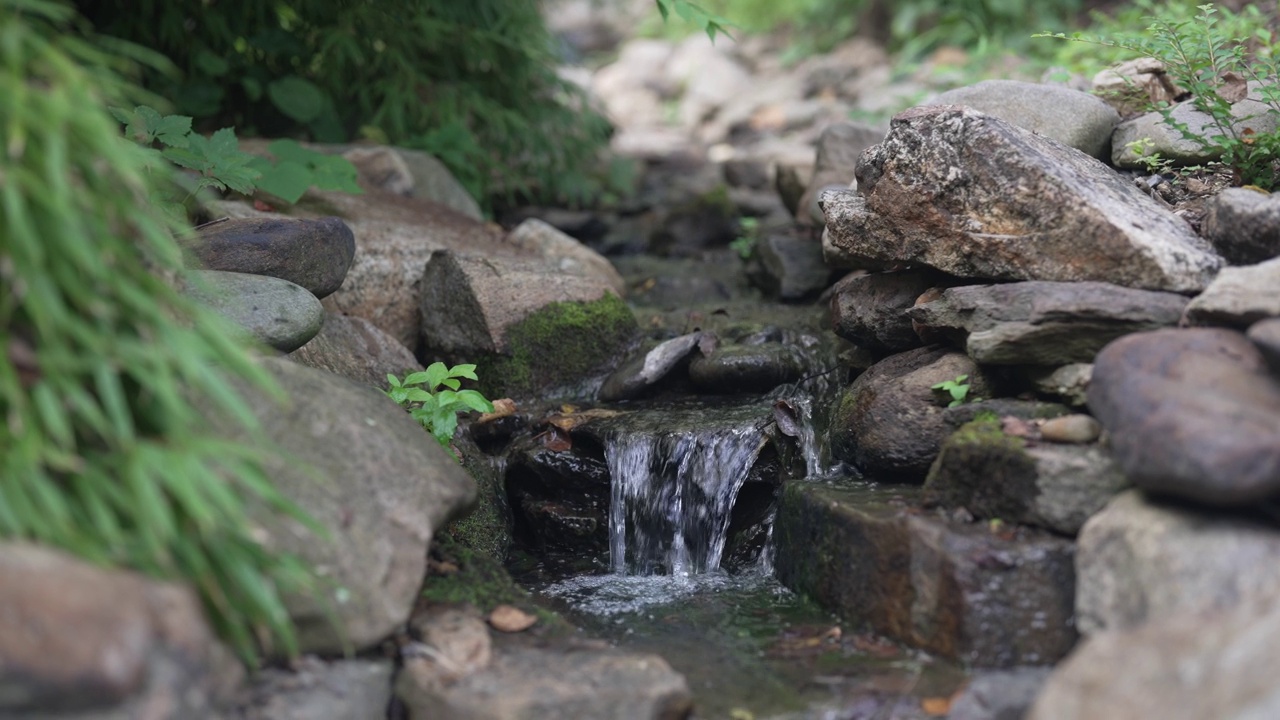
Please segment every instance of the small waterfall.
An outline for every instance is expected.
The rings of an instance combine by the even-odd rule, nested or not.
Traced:
[[[605,451],[612,481],[610,516],[610,546],[612,571],[621,574],[667,574],[685,576],[718,569],[728,533],[731,511],[740,490],[765,441],[757,422],[724,428],[657,432],[622,432],[612,438]]]

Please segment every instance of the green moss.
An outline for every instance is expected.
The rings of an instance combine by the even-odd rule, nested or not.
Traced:
[[[463,467],[470,473],[477,483],[477,502],[468,514],[447,525],[444,532],[459,544],[469,550],[480,553],[498,562],[504,561],[511,542],[511,519],[504,495],[501,475],[473,443],[460,437],[455,439],[455,445],[461,454]]]
[[[598,300],[586,302],[559,302],[550,304],[510,327],[505,334],[507,353],[494,355],[477,361],[481,390],[487,397],[526,396],[542,391],[573,389],[591,377],[605,371],[618,356],[633,345],[640,331],[634,317],[625,303],[615,295],[607,293]]]
[[[452,564],[458,570],[446,574],[434,573],[427,577],[422,593],[423,599],[433,602],[454,604],[469,603],[486,614],[501,604],[512,605],[537,616],[539,620],[534,631],[540,634],[567,634],[573,631],[572,626],[557,614],[537,605],[528,592],[516,584],[500,562],[483,552],[471,549],[448,535],[441,535],[432,546],[431,555],[438,560]]]
[[[944,443],[938,457],[931,467],[925,486],[929,499],[947,507],[964,507],[980,518],[997,517],[1017,522],[1023,516],[1037,493],[1035,461],[1026,453],[1025,439],[1004,433],[999,418],[985,412],[976,419],[961,426]]]

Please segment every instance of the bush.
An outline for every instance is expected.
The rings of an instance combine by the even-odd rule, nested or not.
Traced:
[[[360,137],[426,150],[438,156],[483,204],[491,192],[510,198],[527,195],[577,200],[596,190],[590,174],[610,130],[606,121],[586,106],[582,92],[556,75],[553,46],[536,4],[527,0],[419,0],[401,3],[298,0],[285,4],[243,0],[221,0],[217,3],[175,3],[168,0],[78,0],[78,5],[102,32],[150,47],[175,61],[181,75],[149,70],[143,78],[147,87],[176,102],[176,110],[214,128],[233,124],[240,134],[287,135],[334,143]]]
[[[220,409],[251,425],[255,420],[227,382],[224,371],[250,379],[265,392],[273,386],[215,315],[186,301],[169,283],[178,277],[182,258],[173,234],[190,231],[151,205],[159,179],[149,173],[147,151],[123,138],[107,107],[145,99],[120,76],[123,55],[145,54],[113,42],[106,53],[88,39],[69,6],[46,0],[0,0],[0,187],[0,425],[0,537],[28,539],[56,546],[95,562],[126,565],[160,577],[188,580],[199,591],[213,623],[245,659],[253,659],[259,644],[292,650],[292,630],[278,592],[308,587],[309,575],[298,560],[273,556],[260,545],[246,516],[246,504],[260,504],[311,523],[269,484],[253,451],[204,435],[202,413]]]

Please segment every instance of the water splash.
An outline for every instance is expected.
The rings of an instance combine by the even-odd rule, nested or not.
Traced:
[[[690,575],[718,569],[726,542],[731,512],[738,493],[766,441],[757,422],[716,429],[618,433],[606,445],[605,452],[612,480],[610,519],[611,569],[616,573]]]

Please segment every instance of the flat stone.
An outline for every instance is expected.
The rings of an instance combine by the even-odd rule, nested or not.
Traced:
[[[1023,527],[996,534],[984,523],[962,525],[914,509],[911,495],[904,490],[847,489],[815,483],[790,483],[784,486],[775,529],[777,577],[787,586],[810,597],[854,623],[867,623],[875,632],[944,657],[983,667],[1009,667],[1021,664],[1049,664],[1066,655],[1077,638],[1072,619],[1074,584],[1071,542]]]
[[[990,398],[994,387],[968,355],[936,346],[931,346],[893,355],[876,363],[863,373],[845,390],[832,414],[830,433],[832,449],[837,458],[854,464],[871,478],[920,481],[925,477],[944,440],[952,430],[945,417],[947,402],[931,388],[935,384],[968,374],[971,395]]]
[[[291,282],[268,276],[208,270],[194,272],[184,292],[232,322],[252,338],[282,352],[291,352],[304,345],[319,333],[324,319],[324,312],[320,301],[308,290]]]
[[[152,580],[134,572],[101,568],[54,549],[27,543],[0,543],[0,708],[0,717],[38,720],[74,717],[149,718],[156,707],[165,708],[170,717],[214,720],[219,704],[228,701],[244,674],[241,666],[216,637],[194,592],[184,586]]]
[[[1197,325],[1220,325],[1243,329],[1255,322],[1269,318],[1280,317],[1280,257],[1256,265],[1225,268],[1203,293],[1195,298],[1187,305],[1186,316],[1189,323]]]
[[[929,106],[907,110],[894,118],[887,139],[864,154],[858,168],[858,193],[827,191],[822,198],[828,224],[824,250],[830,263],[855,266],[919,263],[960,277],[1002,280],[1103,281],[1127,287],[1188,293],[1203,290],[1223,261],[1183,220],[1167,211],[1096,159],[993,117],[955,106]]]
[[[1273,593],[1261,599],[1218,611],[1170,615],[1131,630],[1101,633],[1089,638],[1051,675],[1028,715],[1028,720],[1148,720],[1200,720],[1207,718],[1261,719],[1280,717],[1280,697],[1275,686],[1275,649],[1280,640],[1280,596]]]
[[[946,507],[963,507],[976,517],[1034,525],[1067,535],[1075,535],[1087,519],[1106,505],[1110,498],[1129,484],[1106,451],[1096,446],[1034,442],[1004,433],[998,419],[979,419],[962,426],[945,441],[925,483],[926,497]]]
[[[394,669],[392,661],[355,659],[324,661],[311,655],[293,663],[289,669],[269,668],[258,671],[253,677],[251,686],[243,692],[229,720],[371,720],[383,718],[392,696],[391,688]]]
[[[740,345],[722,346],[708,354],[695,356],[689,364],[689,378],[699,391],[714,394],[765,393],[780,385],[799,380],[807,369],[804,356],[795,346],[774,342],[748,346]]]
[[[1125,630],[1185,613],[1224,609],[1250,597],[1271,596],[1280,590],[1280,568],[1274,561],[1280,551],[1280,535],[1271,524],[1243,517],[1158,503],[1135,490],[1120,494],[1084,525],[1078,540],[1076,609],[1079,630],[1087,636],[1105,631]]]
[[[913,327],[911,318],[907,312],[922,294],[939,283],[942,276],[934,272],[900,271],[852,276],[835,285],[831,302],[832,320],[836,334],[860,346],[877,353],[895,353],[919,347],[924,343]]]
[[[1251,506],[1280,492],[1280,380],[1270,376],[1259,351],[1242,333],[1224,329],[1195,328],[1158,330],[1130,335],[1115,341],[1097,355],[1088,394],[1089,408],[1109,433],[1112,450],[1125,475],[1138,487],[1155,493],[1168,494],[1215,506]]]
[[[394,338],[363,318],[327,312],[320,332],[303,346],[289,354],[289,358],[304,365],[334,373],[381,390],[388,387],[387,374],[394,374],[400,377],[424,369],[412,353]]]
[[[1050,85],[1009,80],[993,79],[943,92],[927,104],[932,105],[961,105],[998,118],[1103,160],[1110,156],[1112,131],[1120,121],[1120,116],[1113,108],[1092,94],[1058,85]]]
[[[754,283],[771,296],[785,302],[794,302],[813,297],[828,287],[832,271],[825,263],[821,243],[813,238],[801,237],[789,232],[767,232],[756,245],[754,251],[754,262],[749,267],[749,275]]]
[[[944,290],[938,299],[920,304],[906,312],[920,326],[942,333],[964,349],[976,361],[983,364],[1014,364],[1058,366],[1078,362],[1088,363],[1107,342],[1133,332],[1177,325],[1188,300],[1179,294],[1132,289],[1102,282],[1032,282],[954,287]]]
[[[408,709],[409,717],[442,720],[537,720],[541,718],[608,718],[612,720],[670,720],[689,716],[693,700],[685,680],[657,655],[630,653],[614,649],[584,646],[541,648],[515,645],[496,653],[487,668],[457,676],[424,658],[408,658],[396,682],[396,694]]]
[[[1228,262],[1234,265],[1246,265],[1264,262],[1280,255],[1280,195],[1269,194],[1246,188],[1226,188],[1210,201],[1202,225],[1202,233]]]
[[[271,276],[305,287],[319,299],[338,290],[353,262],[356,247],[353,232],[339,217],[304,219],[271,217],[267,218],[230,218],[202,226],[184,247],[204,269]]]
[[[634,356],[606,379],[598,394],[600,400],[608,402],[637,398],[654,388],[675,369],[688,360],[701,343],[714,341],[715,336],[711,333],[695,332],[682,335],[660,343],[640,354]]]
[[[1162,111],[1155,111],[1118,124],[1112,138],[1112,160],[1114,165],[1121,168],[1140,169],[1144,167],[1131,142],[1151,140],[1151,144],[1142,148],[1145,155],[1158,154],[1162,158],[1186,165],[1207,163],[1220,159],[1220,150],[1216,151],[1207,143],[1197,142],[1195,138],[1208,138],[1222,134],[1216,121],[1209,115],[1195,108],[1191,100],[1174,105],[1167,120]],[[1231,132],[1240,138],[1251,132],[1260,135],[1273,133],[1280,129],[1280,119],[1270,106],[1264,102],[1256,84],[1250,83],[1249,97],[1231,105]]]

